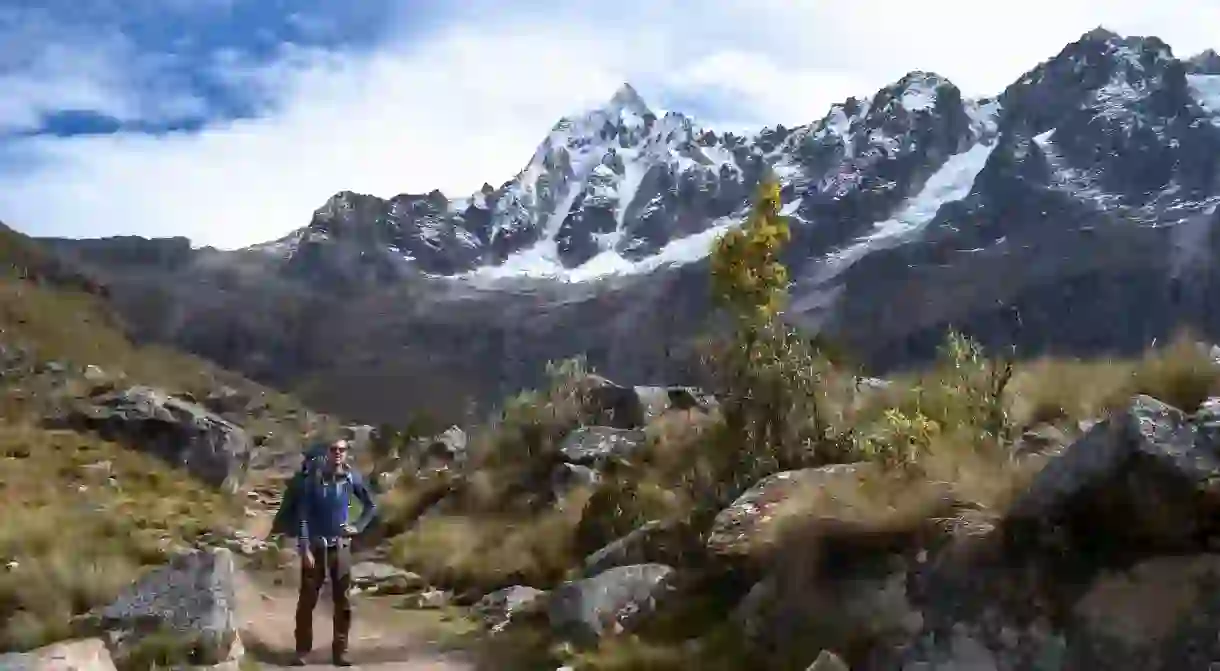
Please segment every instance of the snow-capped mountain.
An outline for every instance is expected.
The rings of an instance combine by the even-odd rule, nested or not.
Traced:
[[[601,107],[558,121],[522,170],[498,188],[488,185],[466,197],[451,199],[437,191],[424,195],[400,195],[388,200],[346,192],[338,193],[316,212],[310,224],[275,242],[253,247],[296,263],[316,263],[317,250],[342,246],[377,257],[385,267],[441,275],[591,278],[618,271],[641,270],[633,265],[661,252],[671,242],[705,231],[712,222],[739,213],[762,173],[764,161],[758,145],[746,138],[704,130],[683,114],[669,112],[659,118],[627,83]],[[679,252],[676,260],[690,260],[693,254]],[[707,248],[707,235],[698,246]]]
[[[459,397],[489,398],[534,382],[545,361],[580,353],[615,377],[643,382],[682,377],[684,349],[709,315],[705,257],[715,236],[743,219],[756,185],[768,169],[777,175],[794,235],[784,258],[794,280],[787,317],[800,326],[833,334],[880,370],[925,356],[950,325],[970,331],[991,346],[1088,351],[1137,350],[1184,324],[1220,338],[1220,213],[1220,57],[1213,50],[1184,60],[1156,37],[1123,37],[1099,28],[1083,36],[991,98],[970,100],[942,75],[915,70],[870,96],[848,99],[805,126],[768,128],[749,136],[716,132],[679,113],[655,114],[631,86],[623,86],[600,107],[559,120],[513,179],[455,199],[439,192],[383,198],[346,192],[334,195],[305,226],[280,240],[237,253],[210,251],[156,270],[109,251],[109,241],[56,242],[101,265],[117,285],[132,277],[129,314],[149,337],[172,339],[237,368],[332,391],[325,400],[371,420],[387,418],[407,401],[451,408]],[[352,394],[370,383],[394,404]],[[151,284],[170,294],[146,309]]]
[[[908,183],[921,181],[923,171],[994,136],[997,107],[990,101],[964,101],[953,83],[932,73],[913,72],[868,100],[846,100],[818,122],[792,130],[779,126],[750,137],[716,132],[675,111],[658,117],[628,83],[614,93],[604,106],[558,121],[520,173],[497,189],[487,186],[466,198],[450,199],[436,191],[426,195],[401,195],[387,200],[346,192],[338,193],[316,212],[309,225],[276,242],[253,248],[287,258],[289,266],[320,264],[318,256],[333,255],[330,265],[351,268],[358,256],[385,269],[480,279],[546,277],[580,281],[621,273],[643,273],[664,265],[700,260],[716,236],[742,219],[758,183],[768,166],[779,174],[793,213],[806,204],[823,216],[835,217],[851,191],[869,194],[870,208],[883,212],[908,195]]]

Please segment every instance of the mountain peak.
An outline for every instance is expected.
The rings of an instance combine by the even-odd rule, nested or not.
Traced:
[[[620,114],[625,112],[641,116],[652,113],[636,89],[629,83],[625,82],[614,92],[609,101],[607,110],[615,114]]]
[[[1081,36],[1080,41],[1089,41],[1104,42],[1121,37],[1119,34],[1104,27],[1099,25]]]
[[[1188,70],[1194,74],[1220,74],[1220,55],[1213,49],[1208,49],[1187,59]]]
[[[629,82],[624,82],[616,90],[611,99],[611,104],[629,104],[633,102],[643,102],[638,92]]]
[[[938,91],[945,86],[954,86],[948,79],[934,72],[917,70],[909,72],[900,79],[881,91],[881,95],[891,100],[900,101],[902,107],[909,112],[927,111],[935,107]],[[883,104],[882,99],[877,100]]]

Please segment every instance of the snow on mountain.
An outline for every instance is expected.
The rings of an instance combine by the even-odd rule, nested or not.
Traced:
[[[816,122],[790,129],[779,126],[748,135],[716,132],[677,112],[655,113],[630,84],[623,84],[604,105],[559,119],[518,174],[497,188],[487,185],[471,196],[453,199],[436,192],[383,199],[343,192],[316,212],[312,223],[279,241],[255,247],[299,265],[328,265],[328,277],[343,264],[361,263],[376,277],[418,273],[490,284],[518,277],[583,282],[615,275],[640,274],[705,258],[717,236],[745,219],[755,187],[769,169],[782,184],[783,214],[810,232],[802,238],[809,260],[821,267],[814,275],[828,282],[870,252],[918,239],[943,205],[967,198],[992,155],[1007,118],[1009,143],[1015,153],[1037,150],[1050,171],[1050,187],[1087,199],[1103,210],[1131,196],[1115,186],[1123,172],[1105,168],[1076,125],[1085,124],[1119,142],[1135,136],[1172,145],[1184,131],[1157,110],[1178,104],[1166,83],[1176,61],[1169,47],[1156,38],[1125,38],[1099,28],[1027,73],[997,97],[967,100],[949,80],[935,73],[915,70],[870,96],[838,102]],[[1211,123],[1220,125],[1220,58],[1206,52],[1188,61],[1187,88]],[[1172,197],[1181,184],[1168,180],[1154,190],[1162,195],[1131,206],[1147,208]]]
[[[1191,74],[1186,77],[1192,93],[1199,104],[1213,116],[1212,122],[1220,126],[1220,74]]]
[[[827,255],[814,279],[814,283],[828,282],[866,254],[898,244],[917,236],[945,204],[965,198],[973,187],[975,180],[984,167],[994,148],[994,142],[980,142],[967,150],[951,157],[926,182],[921,190],[914,196],[891,218],[873,224],[872,230],[854,242]]]

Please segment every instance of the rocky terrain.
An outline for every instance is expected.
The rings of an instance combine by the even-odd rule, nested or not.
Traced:
[[[928,367],[888,379],[863,378],[790,342],[762,372],[770,391],[759,399],[741,377],[717,378],[716,387],[619,385],[573,359],[537,372],[547,382],[502,400],[499,411],[430,436],[370,431],[309,412],[289,398],[184,354],[132,345],[106,299],[115,290],[12,234],[29,267],[0,277],[0,312],[5,338],[0,435],[0,493],[20,514],[0,524],[0,627],[6,668],[146,671],[154,668],[277,669],[289,644],[294,558],[266,534],[286,471],[298,462],[300,446],[321,436],[352,435],[381,500],[378,524],[358,540],[354,577],[358,617],[352,659],[367,671],[431,669],[580,669],[979,670],[1209,669],[1220,656],[1215,637],[1216,480],[1220,473],[1220,349],[1181,337],[1130,360],[998,360],[967,338],[951,334]],[[767,418],[767,434],[742,433],[742,408]]]
[[[1214,642],[1214,479],[1220,466],[1215,433],[1220,367],[1208,349],[1181,342],[1130,364],[1049,362],[1021,365],[996,398],[987,386],[998,364],[966,346],[918,376],[889,382],[824,378],[817,402],[831,415],[841,451],[794,469],[769,472],[702,518],[696,481],[716,451],[748,449],[717,438],[724,429],[720,400],[688,387],[626,387],[570,367],[553,376],[551,387],[510,402],[499,424],[404,445],[382,468],[394,472],[397,495],[417,502],[396,507],[411,519],[391,545],[388,561],[418,572],[418,582],[436,584],[456,603],[471,604],[502,667],[597,669],[1022,669],[1209,669],[1220,656]],[[1005,426],[990,434],[988,406],[999,403]],[[799,433],[806,416],[785,415]],[[1180,409],[1142,392],[1173,399]]]
[[[598,369],[633,381],[691,381],[692,340],[708,326],[704,259],[711,239],[740,220],[763,171],[774,170],[783,185],[784,212],[796,226],[786,257],[794,282],[788,318],[806,330],[836,339],[879,373],[926,360],[950,323],[995,347],[1017,346],[1022,352],[1134,353],[1185,325],[1214,336],[1220,329],[1208,307],[1217,281],[1211,262],[1220,186],[1220,71],[1214,51],[1185,59],[1156,37],[1125,37],[1097,28],[987,99],[969,100],[942,74],[914,71],[873,94],[848,100],[803,127],[773,127],[747,136],[716,132],[677,112],[655,114],[629,85],[616,92],[603,107],[559,120],[517,176],[469,195],[405,194],[388,199],[346,192],[332,196],[307,225],[277,241],[234,252],[192,248],[186,239],[46,240],[108,284],[123,315],[142,338],[174,344],[275,385],[295,389],[316,405],[368,422],[400,421],[388,397],[451,419],[467,398],[486,403],[538,382],[544,361],[584,353]]]

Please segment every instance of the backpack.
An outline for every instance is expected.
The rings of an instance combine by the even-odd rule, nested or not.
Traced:
[[[300,467],[288,481],[276,514],[273,520],[269,536],[283,535],[288,537],[295,538],[298,531],[298,510],[301,489],[308,478],[317,476],[326,456],[327,449],[325,444],[313,446],[304,452]]]

